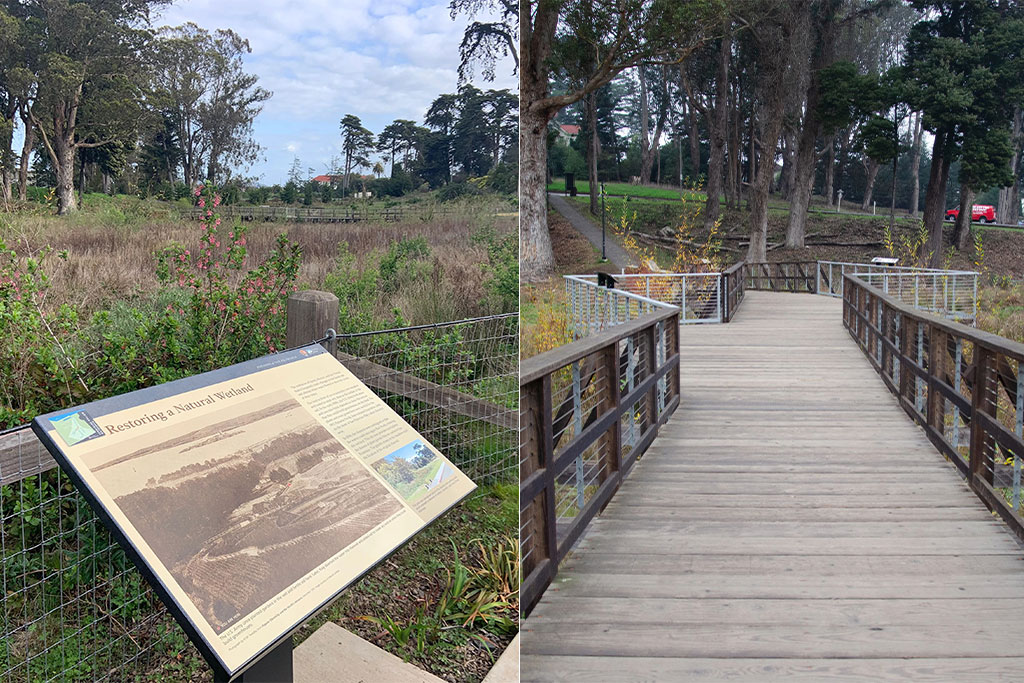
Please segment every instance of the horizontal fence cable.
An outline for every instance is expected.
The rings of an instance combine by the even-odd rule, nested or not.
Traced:
[[[679,403],[679,308],[662,307],[639,318],[603,329],[569,344],[524,360],[520,371],[520,541],[523,564],[522,604],[528,613],[557,572],[558,565],[612,495],[637,458],[643,454]]]
[[[1024,520],[1020,512],[1020,459],[1024,452],[1024,381],[1021,364],[1024,360],[1024,345],[914,308],[891,292],[885,292],[857,273],[845,275],[843,320],[846,327],[906,413],[920,425],[934,446],[958,468],[976,494],[1024,541]]]

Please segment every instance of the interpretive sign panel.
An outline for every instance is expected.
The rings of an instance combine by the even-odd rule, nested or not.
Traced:
[[[474,484],[323,348],[313,345],[35,418],[33,429],[149,579],[212,666],[229,676],[241,671],[383,558],[474,489]]]

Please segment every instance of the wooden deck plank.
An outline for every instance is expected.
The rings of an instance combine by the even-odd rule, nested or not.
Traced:
[[[924,683],[947,683],[954,681],[966,683],[1017,680],[1024,669],[1024,657],[972,658],[856,659],[762,658],[758,659],[661,657],[657,658],[623,657],[539,656],[524,654],[521,658],[521,682],[528,683],[559,681],[589,683],[621,683],[625,681],[640,683],[662,683],[666,681],[735,681],[755,683],[787,683],[793,681],[857,682],[874,681],[912,681]]]
[[[819,296],[749,292],[733,323],[681,328],[681,407],[568,558],[523,627],[522,681],[810,680],[993,680],[1022,678],[1024,658],[1015,657],[1024,620],[1024,553],[1015,538],[987,509],[899,407],[842,327],[840,301]]]

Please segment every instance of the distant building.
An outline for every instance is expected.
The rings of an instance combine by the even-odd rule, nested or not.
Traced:
[[[323,185],[337,186],[342,184],[343,180],[343,175],[318,175],[311,180],[314,182]]]
[[[558,134],[559,140],[565,144],[571,144],[580,133],[580,126],[572,124],[563,124],[559,126]]]

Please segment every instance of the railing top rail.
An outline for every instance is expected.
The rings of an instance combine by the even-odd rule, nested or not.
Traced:
[[[955,275],[971,276],[980,275],[978,271],[954,270],[928,269],[899,269],[898,267],[880,266],[869,264],[852,264],[855,265],[870,265],[874,268],[881,269],[874,271],[856,271],[846,274],[862,275],[874,277],[879,276],[899,275],[912,276],[918,275],[923,276],[932,276]]]
[[[676,307],[661,301],[646,297],[636,293],[614,288],[607,291],[642,302],[647,303],[659,308],[668,308],[675,309]],[[576,281],[589,286],[597,287],[596,280],[597,275],[565,275],[564,278],[571,281]]]
[[[838,261],[820,260],[816,263],[828,265],[851,266],[863,266],[879,270],[900,271],[928,273],[968,274],[981,274],[976,271],[929,268],[923,267],[868,263],[864,262],[850,262]]]
[[[737,271],[742,269],[746,264],[746,260],[741,260],[739,261],[723,271],[722,270],[723,274],[730,275]]]
[[[848,273],[844,275],[844,280],[849,280],[856,286],[862,287],[878,298],[883,299],[890,308],[913,319],[929,323],[937,328],[1020,361],[1024,361],[1024,345],[1001,336],[987,332],[926,312],[904,303],[852,274]]]
[[[645,278],[668,277],[717,277],[721,273],[718,271],[713,271],[709,272],[683,272],[661,273],[622,273],[612,276],[617,279],[622,278]]]
[[[594,334],[521,361],[520,368],[520,387],[555,371],[575,361],[585,357],[617,341],[625,338],[653,324],[670,318],[678,314],[680,309],[674,306],[667,306],[661,303],[662,309],[644,315],[634,320],[610,327]]]

